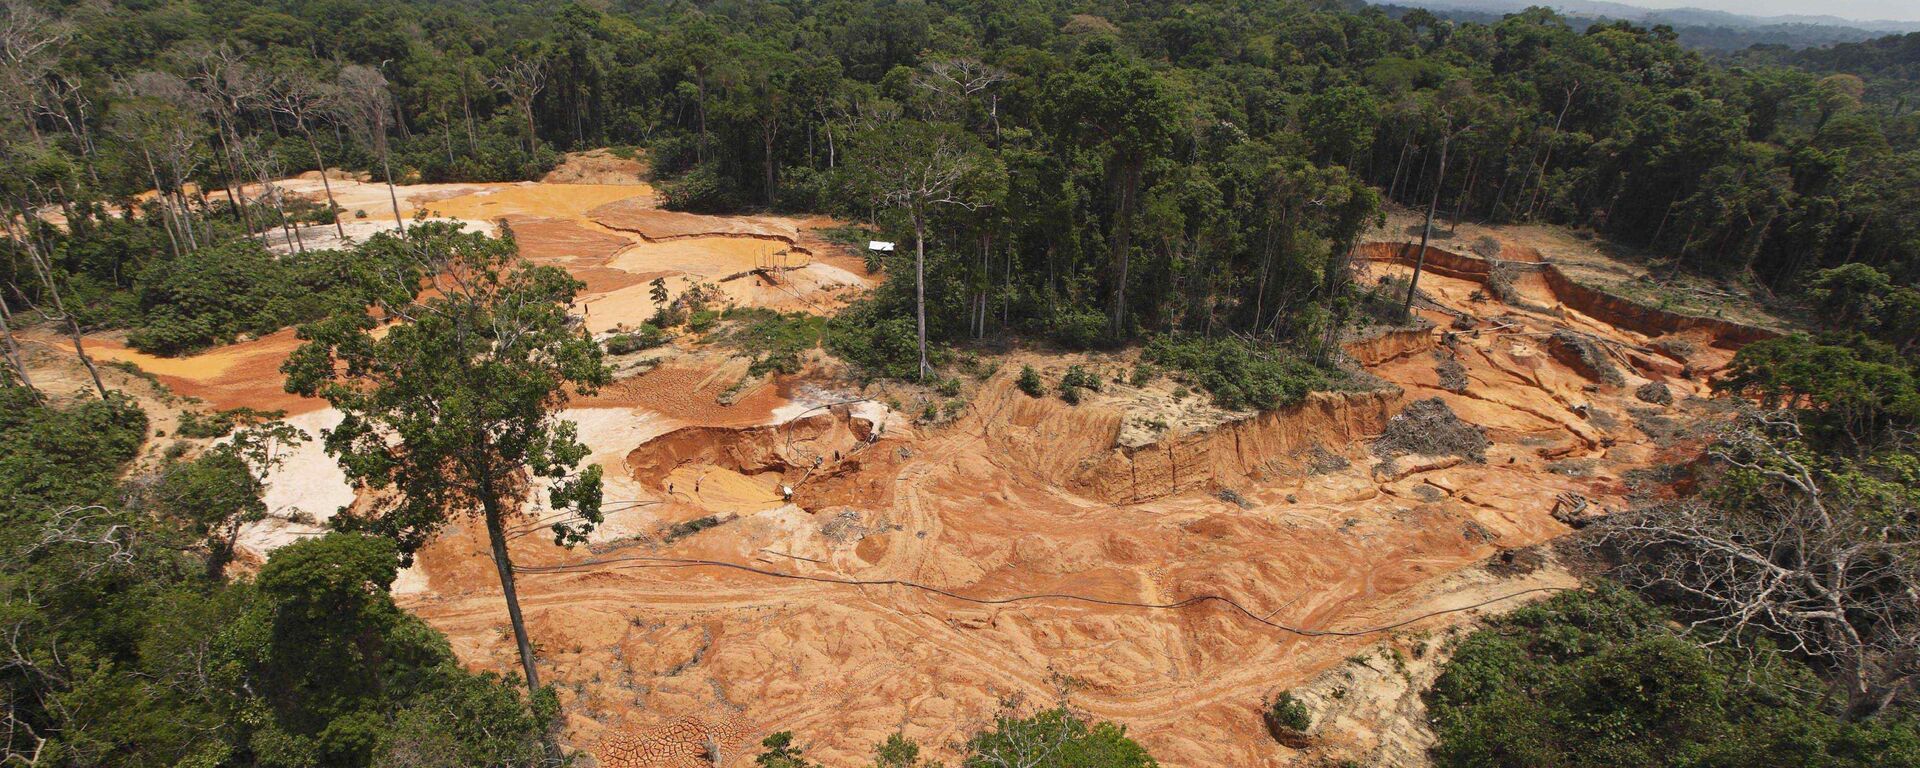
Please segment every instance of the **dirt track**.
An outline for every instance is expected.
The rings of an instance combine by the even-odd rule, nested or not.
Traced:
[[[1595,512],[1623,503],[1623,473],[1683,456],[1687,445],[1656,439],[1637,426],[1694,409],[1645,405],[1631,394],[1640,383],[1663,380],[1681,398],[1700,394],[1737,345],[1720,326],[1648,319],[1527,271],[1514,285],[1531,310],[1485,298],[1485,263],[1434,255],[1420,314],[1438,328],[1392,332],[1350,344],[1352,354],[1397,390],[1316,396],[1292,410],[1258,416],[1217,413],[1208,429],[1121,440],[1175,384],[1162,380],[1143,390],[1117,384],[1079,408],[1018,393],[1009,373],[1028,361],[1057,375],[1068,359],[1024,354],[971,393],[968,412],[949,425],[920,428],[872,403],[808,410],[853,395],[793,380],[761,385],[730,407],[715,403],[739,366],[707,354],[682,354],[653,372],[625,380],[568,412],[608,474],[608,520],[591,547],[563,551],[532,530],[513,544],[530,628],[567,711],[566,740],[614,765],[699,765],[710,737],[727,765],[744,765],[765,733],[791,729],[827,765],[854,765],[897,729],[943,756],[1010,694],[1045,702],[1065,683],[1078,707],[1123,724],[1166,765],[1284,765],[1299,756],[1264,736],[1256,710],[1266,695],[1307,681],[1380,637],[1305,637],[1260,624],[1218,602],[1152,609],[1050,598],[986,605],[905,586],[851,586],[634,557],[711,560],[830,580],[903,580],[983,601],[1050,592],[1119,603],[1169,604],[1213,594],[1278,624],[1318,630],[1366,629],[1572,581],[1555,568],[1497,578],[1478,568],[1488,557],[1567,534],[1553,514],[1557,496],[1576,493]],[[643,277],[672,274],[680,286],[721,277],[762,258],[771,224],[754,220],[691,233],[682,219],[627,211],[610,224],[590,213],[620,200],[615,191],[513,186],[423,203],[465,218],[507,217],[530,257],[572,269],[590,283],[582,304],[596,330],[650,315]],[[405,605],[446,633],[467,665],[506,672],[517,667],[482,532],[468,524],[431,545],[397,588]],[[328,412],[264,389],[290,344],[278,335],[182,360],[154,360],[96,345],[215,405],[289,408],[322,427]],[[1484,463],[1416,455],[1381,463],[1367,444],[1406,403],[1436,396],[1493,439]],[[276,498],[331,498],[324,455],[291,460],[303,478],[275,477]],[[1551,342],[1553,330],[1586,333],[1623,377],[1606,384]],[[787,222],[819,276],[855,262],[807,242],[803,222]],[[1369,249],[1367,279],[1407,272],[1397,245]],[[797,306],[763,286],[725,290],[740,303]],[[824,278],[786,286],[824,305],[839,295]],[[1403,636],[1450,625],[1467,616],[1449,612],[1398,630]],[[297,533],[278,521],[250,539],[262,549]],[[1466,383],[1442,380],[1443,357],[1458,362]],[[1472,329],[1447,336],[1458,314],[1472,318]]]

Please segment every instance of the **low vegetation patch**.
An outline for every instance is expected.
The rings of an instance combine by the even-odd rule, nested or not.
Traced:
[[[1142,747],[1127,736],[1125,727],[1106,721],[1093,721],[1062,704],[1027,716],[1019,716],[1010,702],[988,727],[974,733],[963,746],[960,768],[996,768],[1002,766],[1021,766],[1025,768],[1153,768],[1158,762]],[[817,768],[821,765],[805,757],[804,748],[789,731],[780,731],[761,741],[762,750],[753,763],[763,768]],[[920,757],[921,746],[898,732],[876,746],[871,764],[876,768],[939,768],[940,764]]]
[[[1297,748],[1304,745],[1306,731],[1311,727],[1312,719],[1308,708],[1289,691],[1282,691],[1263,707],[1262,719],[1270,735],[1281,744]]]
[[[720,343],[739,349],[755,358],[749,372],[753,376],[769,373],[792,374],[800,372],[802,355],[821,346],[827,335],[828,319],[802,313],[783,313],[761,308],[730,308],[720,316],[731,325],[716,338]]]
[[[1235,338],[1208,338],[1193,336],[1160,336],[1151,341],[1142,356],[1148,362],[1175,371],[1212,394],[1216,405],[1231,410],[1262,410],[1280,408],[1298,403],[1310,392],[1331,388],[1343,378],[1338,372],[1319,367],[1280,348],[1251,344]]]
[[[603,345],[609,354],[624,355],[659,347],[669,342],[672,338],[666,331],[651,323],[643,323],[636,331],[616,334],[603,341]]]
[[[1087,391],[1098,392],[1101,388],[1101,382],[1098,375],[1090,372],[1080,365],[1072,365],[1061,379],[1058,389],[1061,398],[1070,404],[1077,404],[1081,401],[1082,393]]]

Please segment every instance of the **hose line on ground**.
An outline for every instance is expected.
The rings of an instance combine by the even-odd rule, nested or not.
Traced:
[[[672,568],[713,567],[731,569],[775,578],[852,586],[897,586],[910,588],[973,604],[999,605],[1038,600],[1062,600],[1114,607],[1169,610],[1213,602],[1224,604],[1248,620],[1271,628],[1306,637],[1356,637],[1390,631],[1433,617],[1472,610],[1514,598],[1536,593],[1566,591],[1568,587],[1539,587],[1521,590],[1468,605],[1433,611],[1392,623],[1355,630],[1326,630],[1302,628],[1275,622],[1255,613],[1231,598],[1219,595],[1205,594],[1170,603],[1147,603],[1105,599],[1065,593],[1039,593],[997,598],[976,598],[940,588],[899,579],[865,580],[803,574],[765,569],[742,564],[714,560],[634,555],[593,560],[554,566],[515,566],[515,572],[532,575],[557,574],[583,571],[602,565],[628,563],[623,568]]]

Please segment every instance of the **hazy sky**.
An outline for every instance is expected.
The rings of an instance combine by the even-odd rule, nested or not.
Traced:
[[[1883,19],[1909,21],[1920,21],[1920,0],[1618,0],[1634,6],[1657,8],[1695,7],[1759,16],[1798,14],[1829,15],[1855,19]]]

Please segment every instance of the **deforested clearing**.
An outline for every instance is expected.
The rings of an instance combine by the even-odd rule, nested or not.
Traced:
[[[1846,768],[1916,764],[1920,541],[1910,474],[1920,415],[1920,258],[1909,46],[1885,40],[1635,22],[1281,3],[758,4],[61,3],[0,0],[0,517],[1,763],[41,766],[1000,766],[1476,766],[1815,763]]]

